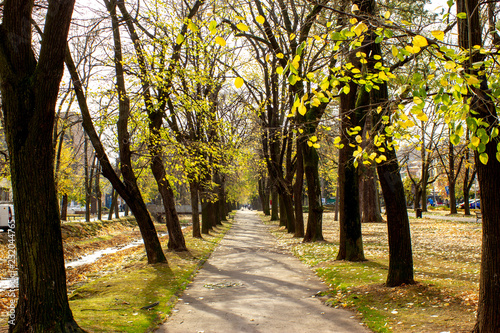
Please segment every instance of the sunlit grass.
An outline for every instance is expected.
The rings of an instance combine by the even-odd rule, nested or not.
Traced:
[[[102,277],[91,277],[92,281],[75,290],[70,297],[70,305],[76,320],[85,329],[92,332],[147,332],[151,331],[165,320],[180,295],[192,278],[197,270],[208,257],[230,227],[231,223],[225,223],[203,239],[192,238],[190,229],[185,232],[186,244],[190,251],[178,253],[172,252],[167,253],[168,264],[148,265],[143,248],[140,247],[128,254],[128,258],[118,258],[106,267],[108,274]],[[166,239],[162,245],[167,248]],[[142,308],[155,305],[149,309]]]

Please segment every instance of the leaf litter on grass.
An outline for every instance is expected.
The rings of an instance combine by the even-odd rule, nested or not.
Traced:
[[[278,246],[289,249],[308,265],[312,266],[329,287],[329,291],[323,293],[325,302],[331,306],[354,309],[363,315],[365,324],[376,332],[464,332],[472,330],[475,321],[478,296],[478,287],[480,264],[481,226],[475,223],[458,221],[423,219],[410,219],[414,265],[416,284],[392,288],[384,286],[388,268],[387,227],[385,223],[366,223],[362,225],[364,250],[367,261],[355,263],[335,260],[338,251],[339,223],[333,220],[333,213],[325,213],[323,222],[325,242],[305,243],[277,226],[272,229],[277,238]],[[264,218],[267,224],[270,218]]]

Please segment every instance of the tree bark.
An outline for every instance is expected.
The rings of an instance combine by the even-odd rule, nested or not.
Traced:
[[[479,299],[476,324],[473,331],[478,333],[495,332],[500,332],[500,197],[497,192],[500,187],[500,162],[496,159],[497,147],[495,140],[489,140],[484,151],[489,157],[488,163],[484,164],[479,160],[479,153],[475,150],[475,162],[480,188],[480,192],[483,232],[482,237],[482,251],[480,281]],[[471,92],[470,103],[471,117],[480,119],[488,124],[486,128],[488,132],[497,125],[497,111],[494,103],[490,98],[487,78],[484,73],[484,68],[475,69],[471,64],[484,60],[483,55],[479,52],[472,53],[473,47],[477,45],[482,46],[482,27],[480,21],[478,0],[457,0],[457,13],[465,12],[468,19],[458,20],[459,42],[460,47],[471,53],[470,57],[464,65],[466,72],[477,76],[480,81],[480,87],[469,86]]]
[[[295,182],[293,186],[293,192],[295,220],[295,230],[294,237],[305,237],[304,226],[303,208],[302,199],[303,195],[304,171],[304,165],[302,149],[300,144],[297,144],[297,149],[296,154],[297,164],[296,169]]]
[[[306,177],[307,187],[307,191],[309,202],[309,208],[308,221],[306,231],[303,242],[312,242],[324,240],[322,229],[323,206],[321,200],[321,188],[319,176],[319,157],[317,153],[316,148],[312,147],[303,142],[302,147],[304,166],[304,170]]]
[[[193,237],[198,238],[202,238],[200,226],[199,209],[199,183],[193,180],[194,181],[190,181],[190,193],[191,197],[192,217]]]
[[[360,175],[360,207],[361,223],[379,223],[384,222],[381,215],[379,202],[378,195],[377,184],[376,167],[360,165],[359,167]]]
[[[68,196],[67,194],[63,194],[62,199],[61,206],[61,210],[60,214],[62,222],[67,220],[67,212],[68,200]]]
[[[356,110],[356,97],[359,89],[357,85],[351,83],[351,91],[347,94],[342,94],[340,101],[341,127],[341,143],[344,147],[339,152],[339,169],[338,173],[339,181],[339,212],[340,238],[339,251],[336,260],[361,261],[365,260],[362,240],[361,223],[359,203],[359,177],[358,172],[354,164],[353,156],[354,148],[349,144],[353,144],[354,140],[348,133],[349,129],[359,126],[359,111]]]
[[[6,0],[3,5],[3,20],[0,30],[0,85],[6,137],[8,146],[14,204],[16,209],[15,238],[17,251],[19,286],[19,296],[14,318],[9,318],[9,332],[83,332],[76,323],[70,310],[68,302],[58,202],[54,174],[54,147],[52,143],[56,103],[63,71],[65,47],[74,4],[72,0],[49,0],[43,35],[37,60],[32,48],[32,36],[31,17],[34,3],[30,1]]]
[[[142,85],[142,96],[144,100],[148,114],[149,122],[149,131],[148,146],[151,157],[151,169],[157,183],[164,207],[166,216],[166,222],[169,235],[168,248],[175,251],[187,251],[184,238],[175,206],[175,197],[169,181],[166,175],[166,171],[163,164],[161,137],[160,131],[162,126],[164,111],[154,105],[150,90],[152,85],[148,78],[145,56],[133,23],[123,0],[116,2],[124,17],[130,35],[133,42],[140,69],[140,78]]]
[[[279,196],[276,188],[274,187],[276,186],[272,186],[271,197],[271,221],[275,221],[279,220],[279,215],[278,204]]]

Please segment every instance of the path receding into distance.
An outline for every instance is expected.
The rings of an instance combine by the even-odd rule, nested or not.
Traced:
[[[311,332],[317,333],[325,332],[368,333],[368,329],[360,324],[351,312],[326,306],[314,295],[318,292],[328,289],[311,270],[288,252],[277,247],[275,238],[261,221],[255,212],[247,211],[238,211],[236,215],[234,225],[182,295],[171,316],[156,332],[180,333],[201,332],[233,333],[244,332],[302,333]]]

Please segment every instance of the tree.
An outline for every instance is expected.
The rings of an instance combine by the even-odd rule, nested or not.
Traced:
[[[76,323],[70,310],[68,302],[58,204],[54,175],[54,147],[52,142],[55,117],[55,107],[63,71],[67,37],[74,5],[73,0],[51,0],[48,5],[43,34],[39,49],[35,54],[32,42],[32,23],[33,1],[6,0],[3,9],[3,20],[0,32],[0,66],[1,88],[6,135],[9,151],[16,216],[15,234],[18,257],[19,295],[15,319],[9,321],[9,332],[83,332]]]
[[[477,47],[483,47],[482,28],[480,21],[480,6],[478,0],[457,0],[457,7],[459,42],[460,47],[467,55],[462,64],[465,70],[469,94],[467,103],[470,107],[470,112],[467,124],[473,133],[471,140],[473,144],[479,139],[480,143],[475,148],[475,159],[479,184],[481,189],[481,205],[483,233],[479,299],[477,321],[473,332],[500,332],[500,285],[497,280],[500,275],[500,197],[496,194],[500,186],[500,163],[496,142],[489,137],[498,135],[497,114],[497,109],[489,91],[488,80],[484,72],[485,58],[484,53],[473,50]]]
[[[113,187],[117,192],[126,202],[132,211],[140,229],[149,263],[151,264],[156,263],[166,262],[166,258],[161,247],[153,222],[141,195],[135,180],[129,182],[123,183],[113,168],[110,162],[105,149],[95,128],[89,110],[83,86],[68,46],[66,50],[65,60],[66,66],[70,75],[78,102],[82,116],[82,124],[86,133],[94,148],[98,160],[101,166],[103,175],[110,181]],[[122,105],[122,121],[117,125],[120,129],[121,135],[128,136],[125,116],[126,105]],[[130,141],[121,139],[119,142],[121,152],[126,154],[130,160],[130,148],[125,146],[130,145]],[[128,177],[134,177],[131,163],[125,162],[121,164],[127,169]],[[121,48],[116,47],[117,54]],[[116,66],[120,67],[119,61]],[[117,25],[116,19],[114,25]],[[113,30],[117,33],[119,30]],[[120,102],[124,103],[125,99]]]

